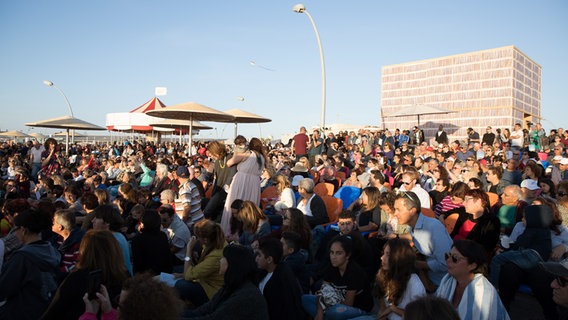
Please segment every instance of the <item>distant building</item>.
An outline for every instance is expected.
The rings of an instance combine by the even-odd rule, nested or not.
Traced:
[[[384,128],[395,129],[409,129],[417,124],[417,116],[397,117],[389,117],[400,109],[414,105],[431,105],[451,110],[455,113],[420,116],[420,127],[424,130],[427,141],[433,138],[441,123],[452,140],[466,137],[466,128],[471,127],[482,135],[488,125],[492,126],[494,133],[496,128],[512,128],[515,123],[522,123],[525,128],[528,122],[538,121],[541,117],[541,66],[527,56],[513,45],[499,48],[399,64],[382,67],[381,104],[381,122],[384,122]]]

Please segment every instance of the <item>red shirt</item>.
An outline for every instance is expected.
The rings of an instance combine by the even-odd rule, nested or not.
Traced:
[[[307,145],[309,141],[309,137],[305,134],[301,133],[295,135],[293,139],[294,143],[295,150],[295,154],[298,154],[303,155],[307,154]]]

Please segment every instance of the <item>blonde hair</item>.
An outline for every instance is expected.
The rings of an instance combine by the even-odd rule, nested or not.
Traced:
[[[260,221],[267,219],[257,205],[250,201],[246,200],[247,201],[243,201],[242,207],[238,214],[240,219],[243,223],[243,230],[247,231],[253,234],[257,231]]]

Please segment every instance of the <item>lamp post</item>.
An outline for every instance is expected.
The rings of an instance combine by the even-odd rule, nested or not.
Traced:
[[[326,82],[325,65],[322,45],[318,30],[314,21],[312,17],[303,4],[297,4],[293,6],[293,10],[297,13],[305,13],[309,19],[314,29],[318,44],[319,48],[322,79],[322,96],[321,117],[321,130],[325,130],[325,122],[326,100]]]
[[[59,91],[64,98],[66,102],[70,113],[73,118],[74,116],[73,111],[71,107],[70,103],[68,99],[62,90],[58,87],[52,82],[48,80],[44,80],[43,83],[48,86],[53,87]]]
[[[59,91],[64,98],[67,104],[70,113],[72,118],[74,118],[74,116],[72,108],[68,99],[62,90],[58,87],[52,82],[48,80],[44,80],[43,83],[49,87],[53,87]],[[67,139],[66,150],[66,154],[69,155],[69,142],[68,144],[69,129],[67,129]],[[71,142],[74,143],[74,130],[71,130]]]

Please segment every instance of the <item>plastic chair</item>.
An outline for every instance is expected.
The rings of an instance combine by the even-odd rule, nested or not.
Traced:
[[[346,178],[346,173],[342,171],[337,171],[335,175],[336,178],[340,178],[342,183],[344,181],[345,181],[347,177]]]
[[[426,216],[431,218],[435,218],[435,213],[432,209],[423,207],[421,209],[421,213]]]
[[[459,215],[458,213],[453,213],[455,214],[451,214],[445,218],[444,223],[445,226],[448,233],[449,234],[451,234],[453,231]]]
[[[263,210],[265,209],[267,204],[271,201],[279,198],[280,196],[280,192],[276,186],[269,186],[262,191],[260,205]]]
[[[330,196],[323,196],[321,197],[325,204],[326,208],[326,210],[329,220],[330,224],[338,221],[338,217],[341,212],[343,209],[343,202],[341,199],[332,197]]]
[[[489,203],[491,208],[492,207],[499,202],[500,199],[498,194],[491,192],[486,192],[489,198]]]
[[[354,201],[358,199],[361,193],[361,189],[358,188],[353,186],[342,186],[333,196],[333,197],[342,199],[343,203],[343,209],[347,209]]]
[[[321,182],[321,183],[316,184],[314,188],[314,193],[321,197],[326,196],[332,196],[334,191],[334,185],[330,183]]]

